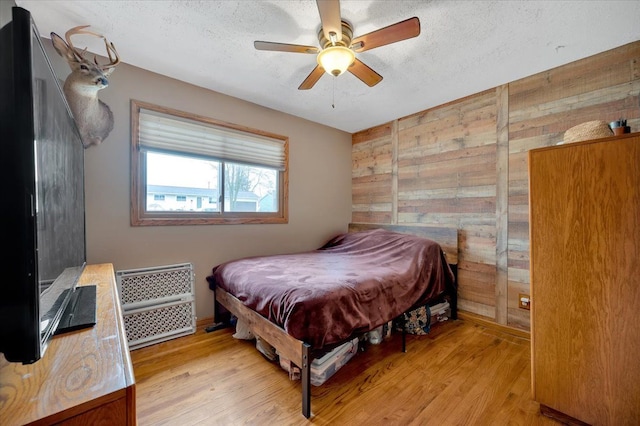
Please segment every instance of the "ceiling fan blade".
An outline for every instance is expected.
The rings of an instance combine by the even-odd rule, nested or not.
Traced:
[[[335,41],[342,41],[342,26],[340,10],[340,4],[339,0],[316,0],[317,5],[321,21],[322,28],[326,39],[328,40],[332,40],[330,32],[334,32],[336,34]]]
[[[302,90],[307,90],[312,88],[322,76],[325,72],[321,66],[317,65],[297,89]]]
[[[352,48],[357,52],[361,52],[400,41],[418,36],[420,33],[420,20],[416,17],[408,19],[358,37],[352,40]]]
[[[313,46],[309,46],[301,45],[280,43],[272,42],[258,41],[254,41],[254,46],[257,50],[274,51],[301,53],[314,54],[319,52],[318,48]]]
[[[383,78],[383,77],[376,72],[358,59],[356,58],[354,62],[347,70],[358,78],[370,87],[371,87],[379,83]]]

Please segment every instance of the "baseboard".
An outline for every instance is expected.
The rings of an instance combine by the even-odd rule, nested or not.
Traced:
[[[199,328],[203,328],[213,324],[214,322],[214,318],[212,317],[206,317],[208,318],[198,319],[197,318],[196,324],[196,328],[201,329]]]
[[[525,339],[530,340],[530,332],[505,325],[499,324],[486,317],[481,316],[467,311],[458,310],[458,317],[459,319],[471,322],[493,329]]]

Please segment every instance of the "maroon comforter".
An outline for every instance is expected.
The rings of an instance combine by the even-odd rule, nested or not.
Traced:
[[[354,334],[370,330],[387,322],[417,304],[426,303],[444,293],[448,279],[453,282],[453,276],[440,246],[435,242],[427,239],[380,229],[343,234],[331,240],[324,246],[314,251],[292,254],[255,257],[232,261],[216,266],[211,276],[207,277],[211,289],[218,287],[232,294],[244,304],[285,329],[290,335],[311,345],[313,350],[344,341]]]

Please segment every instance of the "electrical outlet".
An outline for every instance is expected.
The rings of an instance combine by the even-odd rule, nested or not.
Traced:
[[[530,296],[526,294],[519,294],[518,299],[519,308],[527,310],[530,310],[530,306],[531,302]]]

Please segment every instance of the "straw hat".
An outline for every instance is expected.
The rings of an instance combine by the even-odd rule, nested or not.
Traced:
[[[564,143],[589,140],[603,138],[613,136],[614,133],[606,122],[601,120],[596,120],[583,123],[575,126],[567,130],[564,135]]]

